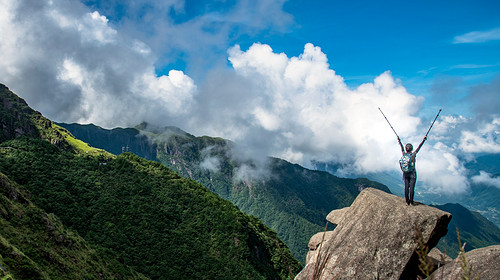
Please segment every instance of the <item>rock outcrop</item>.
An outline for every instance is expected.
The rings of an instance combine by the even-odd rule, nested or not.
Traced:
[[[310,249],[304,269],[296,276],[295,280],[310,279],[414,279],[418,272],[418,256],[417,251],[419,238],[430,250],[438,243],[439,239],[447,233],[447,227],[452,215],[439,209],[418,203],[414,206],[407,206],[403,198],[371,188],[367,188],[360,193],[350,207],[333,211],[328,216],[328,220],[337,225],[334,231],[317,234],[311,240],[309,244]]]
[[[495,245],[470,251],[465,254],[465,259],[468,265],[466,265],[460,256],[452,262],[448,263],[434,272],[431,276],[435,279],[475,279],[488,280],[495,280],[500,279],[500,245]],[[470,278],[461,278],[464,276],[468,276]],[[467,269],[463,269],[463,264]]]
[[[444,266],[444,265],[453,261],[453,259],[436,248],[432,248],[427,255],[428,259],[432,262],[434,266],[434,270],[440,267]]]

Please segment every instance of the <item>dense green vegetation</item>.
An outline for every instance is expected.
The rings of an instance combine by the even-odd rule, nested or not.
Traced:
[[[269,158],[266,163],[259,166],[251,162],[238,160],[232,155],[234,144],[221,138],[207,137],[196,137],[173,127],[156,128],[143,124],[135,128],[135,133],[130,129],[121,129],[105,130],[92,125],[59,124],[70,130],[73,134],[94,146],[119,154],[122,147],[130,144],[130,150],[140,156],[152,157],[183,176],[197,181],[213,192],[237,205],[242,211],[257,217],[276,232],[297,258],[304,261],[308,250],[307,245],[311,236],[324,229],[327,214],[332,210],[350,205],[361,190],[366,187],[374,187],[390,192],[385,186],[365,179],[351,179],[339,178],[326,172],[315,171],[275,158]],[[149,151],[155,151],[154,155],[149,154]]]
[[[134,270],[152,279],[284,279],[293,277],[302,267],[277,235],[256,218],[246,215],[231,203],[222,199],[194,181],[183,178],[159,163],[145,160],[127,152],[117,157],[103,150],[92,148],[29,107],[4,86],[0,90],[0,108],[9,109],[0,111],[2,123],[2,142],[0,146],[0,172],[9,186],[16,186],[16,199],[23,198],[20,204],[30,204],[28,210],[18,210],[14,204],[2,197],[0,212],[1,273],[25,279],[48,279],[141,278]],[[74,250],[66,253],[62,247]]]
[[[0,142],[17,137],[17,136],[24,135],[32,137],[40,137],[39,133],[35,125],[33,124],[32,119],[36,116],[40,114],[32,110],[23,99],[20,99],[5,86],[0,84],[0,107]]]
[[[117,261],[117,257],[110,252],[95,249],[76,233],[62,225],[61,221],[53,214],[48,214],[33,204],[29,198],[29,194],[22,188],[8,178],[0,172],[0,265],[5,269],[4,274],[9,274],[15,279],[97,279],[101,278],[110,279],[146,279]]]
[[[104,159],[93,156],[80,156],[61,150],[45,141],[28,138],[19,138],[2,143],[3,147],[12,147],[0,156],[0,171],[28,189],[33,195],[33,201],[48,212],[57,215],[64,224],[74,229],[88,241],[115,252],[119,260],[152,279],[274,279],[285,278],[288,274],[283,258],[296,274],[301,266],[291,255],[286,247],[275,234],[255,218],[248,217],[227,201],[221,199],[195,182],[182,178],[160,164],[144,160],[130,153],[123,154],[115,159]],[[282,258],[277,242],[284,253]]]

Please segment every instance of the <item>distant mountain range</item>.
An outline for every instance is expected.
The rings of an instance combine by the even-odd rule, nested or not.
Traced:
[[[360,191],[367,186],[378,188],[390,193],[389,189],[384,185],[363,178],[349,179],[336,177],[327,172],[307,169],[280,159],[269,158],[263,171],[257,165],[236,159],[232,154],[233,143],[223,139],[204,136],[196,137],[175,127],[157,128],[144,123],[134,128],[117,128],[110,130],[103,129],[94,125],[59,124],[72,132],[75,136],[96,147],[102,148],[117,154],[128,150],[140,156],[158,161],[185,177],[196,180],[213,192],[232,202],[245,212],[259,218],[276,232],[289,246],[294,255],[304,261],[308,239],[315,233],[323,230],[326,222],[324,218],[331,210],[349,206]],[[457,225],[469,249],[479,248],[486,245],[500,244],[500,230],[492,223],[477,213],[470,211],[459,205],[455,207],[443,205],[451,213],[456,216],[452,221],[448,234],[438,246],[452,256],[458,254],[458,244],[455,225]],[[472,238],[481,230],[490,233],[479,238]],[[395,180],[389,175],[385,175],[385,180]],[[260,172],[264,174],[258,176],[254,175]],[[464,212],[471,214],[463,216]]]
[[[53,123],[31,108],[5,86],[0,86],[0,278],[6,279],[288,279],[301,269],[301,265],[277,234],[256,218],[245,214],[228,201],[221,198],[194,181],[183,178],[158,162],[149,161],[127,152],[116,156],[101,149],[94,148],[76,138],[65,129]]]

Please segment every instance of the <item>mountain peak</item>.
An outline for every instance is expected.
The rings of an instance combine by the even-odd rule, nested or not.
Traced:
[[[25,136],[38,138],[40,135],[36,126],[33,124],[32,119],[42,115],[30,108],[27,104],[25,100],[17,96],[4,85],[0,83],[0,129],[0,142],[16,138],[20,136]]]
[[[177,127],[173,126],[165,126],[163,127],[151,124],[146,122],[143,122],[138,125],[134,127],[136,129],[142,132],[146,132],[155,134],[156,135],[180,135],[184,136],[195,137],[194,136],[188,133]]]
[[[0,142],[13,139],[22,136],[41,139],[45,140],[64,150],[80,153],[99,155],[104,155],[109,158],[113,156],[103,150],[90,147],[89,145],[75,138],[70,132],[54,123],[43,116],[40,112],[36,111],[29,107],[25,100],[21,98],[11,91],[4,85],[0,83]]]

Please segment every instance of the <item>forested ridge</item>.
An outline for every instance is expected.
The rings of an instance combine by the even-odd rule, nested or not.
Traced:
[[[159,163],[146,160],[130,153],[115,156],[89,146],[73,138],[71,134],[26,106],[24,101],[13,98],[13,94],[4,87],[0,92],[2,120],[12,120],[1,124],[5,127],[22,123],[35,129],[33,134],[17,129],[9,129],[0,146],[0,172],[29,197],[33,204],[41,208],[42,215],[53,217],[65,228],[90,246],[103,254],[98,256],[113,256],[119,266],[109,270],[130,271],[130,277],[141,277],[136,271],[152,279],[286,279],[299,271],[301,266],[276,234],[256,218],[245,214],[227,200],[222,199],[194,181],[183,178]],[[21,274],[31,269],[37,271],[51,279],[58,279],[57,273],[43,270],[44,265],[58,271],[57,263],[51,263],[48,255],[25,248],[20,254],[33,261],[19,266],[2,252],[1,264],[16,279],[22,279]],[[0,229],[1,242],[20,249],[19,241],[6,233],[7,226]],[[93,279],[99,277],[91,274],[84,277],[70,276],[66,279]],[[1,215],[2,222],[15,229],[19,227]],[[10,204],[3,204],[2,213],[12,211]],[[20,229],[20,240],[25,240],[27,233]],[[35,221],[29,227],[44,227],[39,222]],[[47,244],[55,251],[59,251],[58,244]],[[68,266],[67,270],[79,270],[78,266]],[[38,236],[34,236],[33,242],[37,242]],[[22,107],[21,112],[15,109]]]
[[[93,125],[59,124],[94,146],[119,154],[128,147],[130,151],[138,155],[156,160],[183,176],[195,180],[221,197],[230,201],[246,213],[256,216],[277,233],[299,260],[304,261],[308,251],[307,244],[311,236],[325,227],[325,217],[331,210],[349,206],[363,188],[372,187],[391,192],[385,185],[365,179],[349,179],[337,177],[326,172],[310,170],[277,158],[267,158],[264,162],[256,163],[233,154],[236,143],[217,137],[202,136],[198,138],[175,127],[156,127],[143,123],[134,128],[118,128],[106,130]]]

